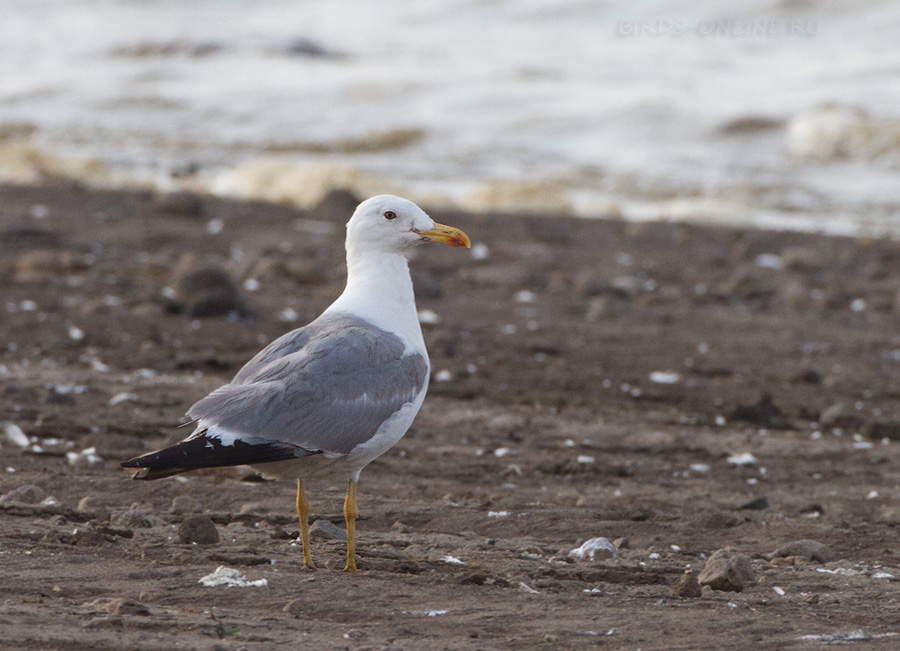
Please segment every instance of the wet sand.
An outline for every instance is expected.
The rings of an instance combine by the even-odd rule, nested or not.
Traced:
[[[241,468],[149,483],[131,481],[117,461],[184,436],[179,422],[188,405],[226,380],[267,341],[314,318],[343,289],[343,227],[355,199],[335,192],[313,211],[184,195],[95,191],[63,185],[0,188],[0,421],[15,424],[30,441],[19,444],[12,426],[0,442],[0,635],[8,648],[52,649],[313,649],[749,648],[760,645],[808,649],[856,635],[871,647],[894,648],[900,628],[900,554],[896,546],[900,509],[900,245],[889,241],[544,216],[432,213],[469,233],[481,256],[441,247],[428,248],[412,263],[419,307],[438,317],[424,328],[434,370],[429,397],[408,436],[361,474],[357,577],[341,573],[345,543],[322,534],[313,543],[316,572],[301,571],[291,483],[257,481]],[[672,586],[688,567],[698,574],[710,554],[726,546],[749,557],[755,577],[739,593],[705,589],[696,600],[673,597]],[[314,518],[342,525],[342,482],[309,485]],[[182,544],[178,527],[193,514],[205,514],[217,525],[218,544]],[[771,556],[783,543],[809,538],[828,546],[832,560]],[[569,551],[598,535],[620,541],[617,558],[574,560]],[[223,564],[268,587],[205,587],[197,581]]]

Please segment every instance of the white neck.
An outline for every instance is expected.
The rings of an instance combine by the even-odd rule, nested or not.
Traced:
[[[415,298],[407,260],[402,254],[379,253],[366,255],[357,251],[352,257],[348,255],[348,277],[345,290],[325,312],[349,313],[364,319],[384,330],[394,333],[410,343],[409,351],[427,355],[415,304]]]

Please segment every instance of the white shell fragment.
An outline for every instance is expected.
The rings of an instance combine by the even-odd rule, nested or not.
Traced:
[[[531,303],[535,301],[536,295],[532,292],[528,290],[521,290],[514,295],[515,302],[520,303]]]
[[[421,324],[426,325],[432,325],[440,323],[440,317],[434,311],[427,309],[423,309],[418,311],[418,319]]]
[[[123,402],[130,401],[137,401],[138,397],[136,394],[127,392],[121,392],[114,395],[110,400],[108,405],[113,406]]]
[[[449,611],[445,609],[430,609],[432,610],[418,611],[403,611],[403,614],[408,615],[418,616],[433,617],[444,615],[448,613]]]
[[[471,257],[476,260],[483,260],[487,259],[490,255],[490,251],[487,245],[480,243],[476,243],[471,247],[470,252]]]
[[[70,465],[77,465],[81,464],[92,465],[103,463],[103,459],[98,455],[95,447],[89,447],[79,452],[71,451],[66,453],[66,457]]]
[[[756,266],[764,268],[779,270],[784,267],[784,261],[779,255],[768,253],[763,253],[756,256],[755,261]]]
[[[618,557],[618,552],[615,546],[606,537],[598,537],[589,539],[578,548],[571,550],[568,555],[572,558],[593,560],[596,552],[602,550],[610,552],[613,558]]]
[[[267,587],[268,585],[266,578],[253,581],[249,581],[243,573],[236,569],[219,566],[214,572],[201,578],[198,582],[207,587],[213,587],[223,585],[227,587]]]
[[[741,466],[754,465],[758,463],[757,459],[749,451],[744,453],[739,453],[731,455],[727,459],[727,464],[735,466]]]
[[[30,444],[28,437],[18,425],[8,422],[3,425],[4,433],[7,440],[17,446],[23,448],[27,448]]]

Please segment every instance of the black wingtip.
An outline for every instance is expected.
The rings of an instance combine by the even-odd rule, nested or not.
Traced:
[[[130,469],[137,469],[137,471],[132,477],[133,480],[153,480],[168,477],[188,471],[191,468],[170,467],[172,468],[155,468],[142,465],[142,459],[148,455],[143,455],[120,462],[120,467]]]
[[[218,438],[200,435],[187,439],[167,448],[135,457],[121,462],[120,467],[139,469],[132,478],[136,480],[154,480],[202,468],[225,467],[287,460],[297,458],[299,449],[292,446],[270,442],[250,443],[238,440],[229,445],[223,445]]]

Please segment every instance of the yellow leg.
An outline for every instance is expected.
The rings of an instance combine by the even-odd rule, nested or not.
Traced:
[[[311,559],[308,521],[310,510],[310,506],[305,494],[304,481],[298,479],[296,505],[300,526],[303,562],[303,569],[316,569]]]
[[[357,568],[355,558],[355,524],[358,513],[356,496],[357,490],[357,482],[350,480],[344,506],[344,511],[347,533],[347,558],[344,572],[357,573]]]

